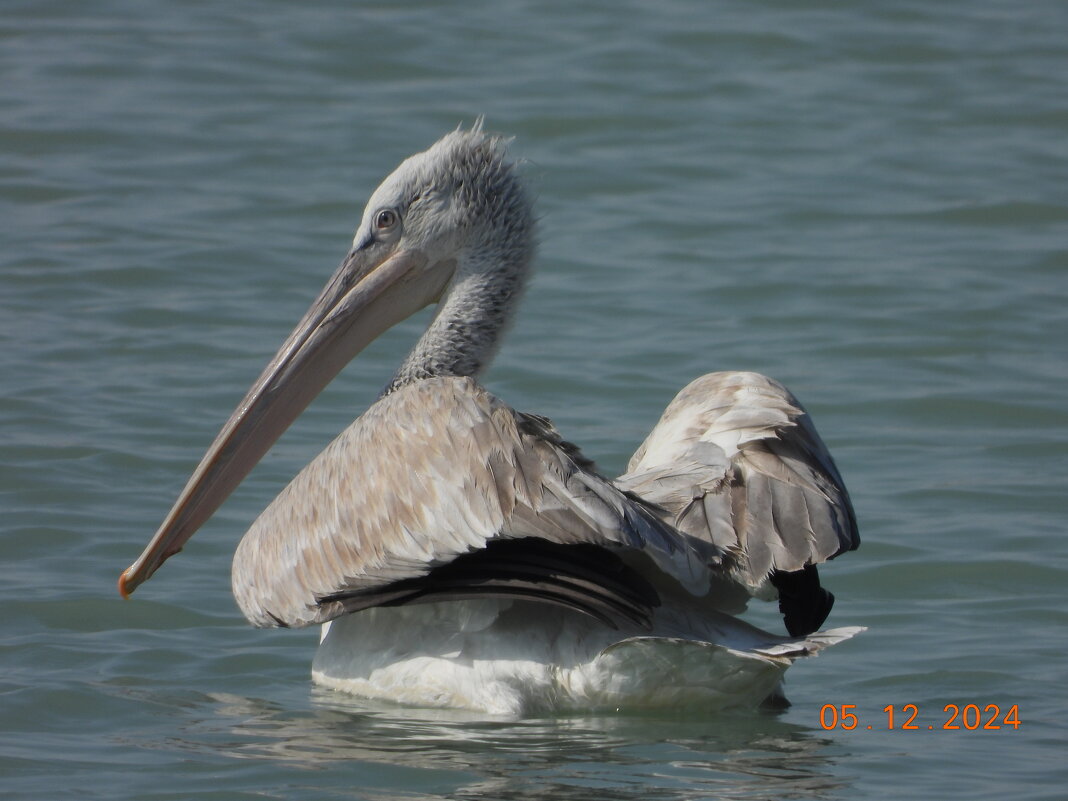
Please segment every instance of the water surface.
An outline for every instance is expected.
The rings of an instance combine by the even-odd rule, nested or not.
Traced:
[[[1068,13],[1062,3],[565,2],[222,3],[9,2],[0,29],[0,656],[0,793],[13,798],[143,799],[278,798],[428,799],[457,798],[1060,798],[1064,788],[1066,516],[1068,465],[1068,95]],[[487,384],[516,407],[548,415],[609,472],[618,471],[676,390],[709,369],[755,369],[785,381],[808,406],[848,480],[865,544],[823,572],[839,599],[831,623],[869,626],[868,633],[790,670],[788,711],[727,716],[585,716],[515,722],[375,705],[313,689],[307,676],[317,633],[249,630],[229,597],[229,558],[242,531],[285,482],[374,397],[427,318],[407,322],[362,355],[306,413],[206,529],[129,603],[118,599],[113,582],[150,536],[214,433],[343,255],[366,196],[395,163],[476,114],[510,135],[536,188],[542,220],[538,274]],[[941,730],[945,704],[1019,705],[1021,726],[989,731]],[[822,705],[857,704],[858,730],[820,727]],[[917,705],[920,731],[887,730],[884,706]],[[751,619],[775,627],[774,611],[763,607]]]

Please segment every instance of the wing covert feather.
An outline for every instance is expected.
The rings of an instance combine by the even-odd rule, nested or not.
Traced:
[[[327,621],[345,611],[341,604],[328,599],[341,593],[368,590],[420,576],[498,538],[536,537],[555,543],[645,549],[656,561],[706,565],[717,560],[720,551],[681,536],[642,501],[631,498],[594,472],[575,447],[563,441],[545,418],[519,414],[467,378],[437,378],[418,381],[383,397],[301,471],[254,523],[237,548],[233,568],[234,593],[243,612],[257,626],[298,626]]]
[[[759,587],[772,570],[793,571],[834,557],[859,545],[859,536],[849,496],[835,464],[804,408],[783,385],[758,373],[720,372],[705,375],[685,387],[668,406],[661,419],[632,457],[627,472],[614,483],[667,510],[669,522],[685,534],[712,542],[730,553],[731,574],[752,589]]]

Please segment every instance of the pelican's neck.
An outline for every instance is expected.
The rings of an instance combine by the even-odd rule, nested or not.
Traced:
[[[477,377],[491,362],[502,335],[513,315],[523,291],[530,253],[524,252],[510,254],[513,258],[498,263],[491,269],[479,269],[477,264],[461,265],[447,291],[431,324],[403,363],[384,393],[389,393],[417,380],[440,376]]]

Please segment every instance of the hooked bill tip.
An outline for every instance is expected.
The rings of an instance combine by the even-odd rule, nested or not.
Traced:
[[[127,571],[123,571],[120,575],[118,581],[118,589],[119,593],[123,599],[128,600],[133,589],[127,589]]]

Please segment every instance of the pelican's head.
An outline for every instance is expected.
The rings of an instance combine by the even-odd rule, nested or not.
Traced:
[[[373,263],[383,253],[413,251],[427,260],[427,268],[437,275],[451,276],[449,269],[438,266],[447,261],[459,262],[461,270],[500,269],[502,265],[525,265],[532,249],[534,221],[530,200],[513,164],[506,159],[505,140],[483,133],[478,125],[472,130],[451,132],[427,150],[407,158],[371,195],[353,241],[353,253],[365,253]]]
[[[491,283],[507,273],[516,287],[532,253],[534,220],[531,204],[513,164],[507,160],[504,139],[486,134],[477,123],[471,130],[451,132],[426,151],[406,159],[375,191],[366,206],[351,249],[336,272],[221,430],[145,551],[119,578],[119,591],[126,597],[182,546],[224,501],[289,425],[350,360],[385,330],[451,292],[449,288],[465,283]]]

